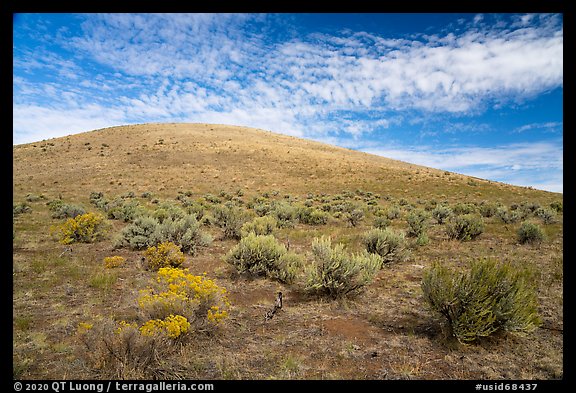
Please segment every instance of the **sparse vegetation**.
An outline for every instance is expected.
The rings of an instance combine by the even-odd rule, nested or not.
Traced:
[[[13,217],[13,372],[15,378],[25,380],[171,379],[199,380],[240,379],[298,379],[543,380],[564,378],[563,218],[561,194],[478,180],[475,187],[466,186],[468,177],[386,160],[377,157],[275,134],[225,126],[151,124],[126,128],[118,127],[70,136],[53,144],[14,146],[13,203],[24,202],[33,210]],[[517,269],[535,272],[526,280],[538,288],[538,310],[545,324],[522,339],[504,336],[501,328],[476,345],[466,347],[444,335],[452,332],[446,316],[432,311],[421,290],[422,280],[435,259],[453,273],[453,279],[469,274],[462,259],[496,257]],[[240,229],[241,236],[270,235],[287,250],[276,260],[281,269],[259,274],[241,273],[224,258],[241,239],[225,238],[223,229],[216,224],[216,210],[233,206],[246,214],[246,221]],[[70,218],[52,219],[52,214],[64,204],[78,206],[103,216],[104,234],[93,243],[62,244],[46,234]],[[446,231],[452,219],[444,217],[441,225],[433,213],[440,207],[451,209],[457,204],[472,206],[478,219],[483,218],[484,229],[477,241],[450,241]],[[373,255],[369,256],[367,239],[374,226],[402,237],[408,229],[407,217],[423,209],[428,212],[428,247],[414,247],[417,238],[405,238],[402,253],[388,252],[379,234],[372,239]],[[186,258],[174,272],[196,278],[161,279],[158,272],[146,271],[145,250],[171,240]],[[330,236],[332,253],[341,245],[342,258],[328,258],[325,279],[332,278],[326,286],[318,269],[321,260],[312,252],[313,239]],[[217,300],[201,306],[194,290],[183,300],[184,287],[194,287],[208,294],[209,281],[224,290],[234,307]],[[367,256],[381,266],[370,275],[362,268],[356,276],[346,276],[334,260],[352,267],[350,260]],[[540,226],[545,238],[541,243],[520,245],[517,232],[524,220]],[[328,288],[339,281],[347,288],[364,278],[365,285],[346,294]],[[191,227],[195,245],[192,255],[179,242]],[[284,293],[283,306],[267,321],[264,314],[275,306],[278,291]],[[288,211],[286,222],[273,229],[277,208]],[[346,217],[357,208],[365,217],[353,227]],[[498,206],[495,216],[481,217],[486,204]],[[125,258],[117,268],[107,268],[105,258]],[[121,212],[133,204],[141,214],[131,217]],[[313,213],[319,211],[328,222],[314,225]],[[554,219],[545,225],[543,210],[555,211]],[[307,287],[314,268],[319,287]],[[507,223],[498,216],[501,211],[513,218]],[[183,224],[190,215],[197,219],[194,225]],[[90,141],[95,151],[87,153],[85,141]],[[103,142],[110,146],[98,157]],[[142,308],[137,302],[149,296]],[[164,145],[154,145],[162,137]]]

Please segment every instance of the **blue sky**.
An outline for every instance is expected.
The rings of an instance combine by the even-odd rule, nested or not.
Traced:
[[[512,184],[559,192],[563,192],[563,16],[558,14],[383,14],[17,14],[13,23],[13,144],[21,144],[116,125],[152,122],[186,122],[243,125],[324,142],[418,164]]]

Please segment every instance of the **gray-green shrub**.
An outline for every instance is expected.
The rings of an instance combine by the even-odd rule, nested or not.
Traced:
[[[563,211],[563,203],[560,201],[555,201],[550,203],[550,208],[554,210],[558,213],[562,213]]]
[[[407,216],[407,220],[408,226],[407,236],[420,238],[421,236],[425,235],[428,227],[428,222],[429,214],[425,210],[421,209],[415,209]]]
[[[443,224],[454,214],[448,206],[438,205],[431,211],[431,214],[434,219],[439,224]]]
[[[476,212],[476,206],[472,204],[468,203],[457,203],[452,209],[453,213],[457,215],[459,215],[472,214]]]
[[[498,209],[498,205],[494,203],[485,201],[484,201],[479,205],[478,210],[479,212],[482,217],[489,218],[495,215],[496,215]]]
[[[13,214],[14,216],[25,213],[30,213],[32,210],[29,204],[25,202],[19,202],[21,203],[17,203],[13,204]]]
[[[541,243],[544,239],[544,234],[542,230],[538,225],[528,222],[523,222],[517,231],[517,237],[518,241],[522,244],[531,243],[529,244]]]
[[[224,206],[218,205],[213,208],[212,214],[214,218],[214,223],[218,226],[223,229],[223,234],[225,239],[241,239],[241,227],[250,219],[247,213],[244,209],[231,205]]]
[[[297,208],[288,202],[282,201],[274,201],[271,205],[270,212],[276,219],[279,227],[284,228],[288,228],[293,227],[297,218]]]
[[[479,236],[484,230],[484,226],[482,218],[473,214],[466,214],[464,215],[451,217],[446,226],[446,232],[449,238],[464,241],[472,240]]]
[[[249,233],[253,233],[256,235],[271,235],[277,228],[277,222],[275,218],[271,216],[264,216],[262,217],[257,217],[250,221],[243,224],[240,230],[241,237],[246,237]]]
[[[401,210],[400,206],[396,205],[391,205],[386,211],[386,217],[391,220],[393,220],[399,218],[401,215]]]
[[[556,214],[555,210],[540,207],[534,212],[535,216],[542,220],[543,224],[550,224],[554,223],[556,218]]]
[[[82,206],[64,203],[63,203],[56,205],[56,203],[52,214],[52,218],[62,219],[65,218],[74,218],[81,215],[85,214],[86,210]]]
[[[328,221],[329,214],[325,212],[315,208],[303,206],[297,207],[297,217],[300,222],[304,224],[311,225],[325,225]]]
[[[120,198],[118,198],[108,204],[106,209],[107,211],[107,216],[109,219],[118,220],[125,222],[131,222],[139,216],[146,214],[144,209],[137,200],[132,200],[126,201]]]
[[[376,228],[368,231],[363,237],[363,243],[368,253],[379,255],[382,259],[382,263],[389,263],[395,261],[399,261],[403,259],[405,255],[405,246],[406,244],[404,234],[401,232],[397,232],[390,228],[381,229]]]
[[[286,283],[290,283],[294,280],[299,266],[302,261],[299,257],[287,252],[286,247],[282,244],[272,235],[257,235],[251,232],[247,236],[242,238],[239,243],[228,252],[225,257],[226,262],[232,265],[241,273],[247,272],[253,275],[264,276]]]
[[[158,220],[152,217],[146,216],[135,219],[133,223],[123,228],[118,236],[114,239],[114,247],[119,248],[126,247],[135,250],[139,250],[150,247],[155,245],[154,234],[159,224]]]
[[[365,215],[363,210],[361,209],[355,209],[345,214],[345,218],[348,223],[353,227],[356,227],[359,223],[359,222],[363,220]]]
[[[382,261],[378,255],[368,253],[348,254],[344,249],[344,245],[339,243],[332,247],[330,238],[314,238],[312,245],[312,251],[314,262],[306,267],[307,282],[306,280],[305,290],[310,293],[326,296],[334,299],[357,294],[363,290],[373,279],[381,267]]]
[[[421,286],[426,300],[432,309],[446,318],[451,334],[464,343],[471,342],[490,335],[500,330],[508,332],[524,333],[532,331],[542,323],[538,313],[537,294],[530,271],[488,259],[481,259],[473,262],[468,272],[458,272],[436,263],[424,273]]]
[[[387,217],[383,216],[376,216],[374,219],[373,227],[380,229],[384,229],[386,228],[390,225],[390,221]]]
[[[154,246],[163,242],[172,242],[178,245],[182,251],[194,255],[198,247],[208,246],[211,241],[211,237],[201,229],[201,225],[196,219],[194,215],[187,215],[177,219],[167,218],[160,222],[155,217],[143,216],[139,217],[131,224],[124,228],[114,242],[114,247],[127,247],[131,249],[138,250]]]

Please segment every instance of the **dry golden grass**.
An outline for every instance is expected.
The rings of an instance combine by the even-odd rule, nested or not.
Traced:
[[[495,217],[485,219],[486,229],[478,239],[468,242],[449,240],[442,225],[431,224],[428,233],[431,242],[421,247],[411,245],[407,260],[385,266],[365,292],[356,298],[333,301],[306,296],[298,282],[292,285],[238,274],[222,258],[236,244],[236,240],[221,240],[222,229],[212,226],[206,228],[216,240],[183,263],[193,274],[206,274],[228,290],[232,308],[229,318],[215,334],[195,336],[172,347],[155,372],[168,378],[201,379],[557,379],[563,377],[563,226],[561,214],[557,223],[542,226],[548,235],[543,244],[518,246],[514,232],[519,224],[504,225]],[[148,191],[161,200],[173,200],[180,191],[191,191],[194,198],[242,189],[244,202],[268,192],[272,199],[305,201],[307,194],[332,196],[350,190],[354,202],[363,203],[355,189],[381,195],[378,204],[385,208],[403,199],[415,207],[432,200],[451,203],[489,200],[507,205],[528,201],[547,206],[550,202],[563,200],[561,195],[475,179],[476,185],[469,185],[469,177],[253,129],[207,124],[150,124],[106,129],[13,147],[13,201],[22,202],[29,193],[47,198],[29,203],[33,211],[16,216],[13,255],[13,376],[24,379],[66,379],[106,377],[86,357],[76,329],[81,322],[97,323],[105,319],[136,321],[139,312],[136,302],[139,293],[155,276],[140,265],[141,252],[124,249],[113,250],[111,237],[92,244],[72,244],[72,254],[50,236],[50,226],[57,223],[45,203],[57,198],[97,211],[88,201],[91,191],[102,191],[110,199],[132,190],[137,197]],[[460,269],[472,258],[488,256],[534,266],[538,269],[539,299],[543,326],[526,337],[499,335],[465,347],[447,336],[443,321],[426,307],[420,286],[423,270],[437,259]],[[358,226],[352,228],[342,219],[331,218],[328,225],[314,226],[299,224],[276,231],[276,238],[309,260],[312,238],[326,234],[352,251],[362,250],[361,236],[374,222],[370,212]],[[263,315],[273,304],[276,291],[284,292],[284,307],[268,322]],[[104,269],[102,259],[117,254],[127,260],[120,268]],[[406,230],[407,205],[400,218],[392,221],[391,228]],[[127,224],[110,220],[111,236]],[[122,377],[147,377],[130,369]],[[154,208],[147,199],[137,198],[145,207]]]

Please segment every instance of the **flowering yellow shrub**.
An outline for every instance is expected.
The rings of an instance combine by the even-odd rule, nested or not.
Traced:
[[[97,240],[103,236],[105,228],[105,220],[103,216],[93,213],[86,213],[69,219],[60,225],[52,228],[58,233],[60,243],[65,244],[70,244],[76,242],[90,243]]]
[[[178,269],[170,267],[163,267],[158,270],[156,287],[142,291],[138,301],[140,308],[147,312],[152,319],[163,319],[170,315],[181,315],[198,324],[202,324],[206,320],[213,324],[217,324],[227,317],[230,304],[226,296],[226,290],[204,275],[198,276],[189,273],[188,269]]]
[[[228,316],[228,314],[226,310],[220,311],[220,310],[218,306],[213,306],[208,310],[207,317],[208,321],[212,323],[217,324],[219,323]]]
[[[104,260],[104,264],[105,268],[115,268],[120,266],[125,262],[125,258],[121,256],[114,256],[110,257],[105,257]]]
[[[119,322],[118,321],[118,326],[115,332],[116,334],[120,334],[126,329],[132,328],[137,330],[138,326],[136,323],[129,323],[123,320]]]
[[[88,323],[84,322],[80,322],[78,325],[78,330],[77,328],[78,333],[82,334],[87,332],[93,328],[93,324]]]
[[[183,334],[188,333],[190,330],[191,325],[186,318],[180,315],[175,315],[171,314],[163,320],[157,319],[149,320],[139,329],[142,335],[149,336],[157,334],[166,334],[170,338],[176,338]]]
[[[148,268],[152,270],[157,270],[160,268],[168,266],[177,267],[181,265],[185,260],[185,256],[177,245],[171,242],[163,242],[156,246],[150,247],[145,251],[145,256],[148,264]]]

